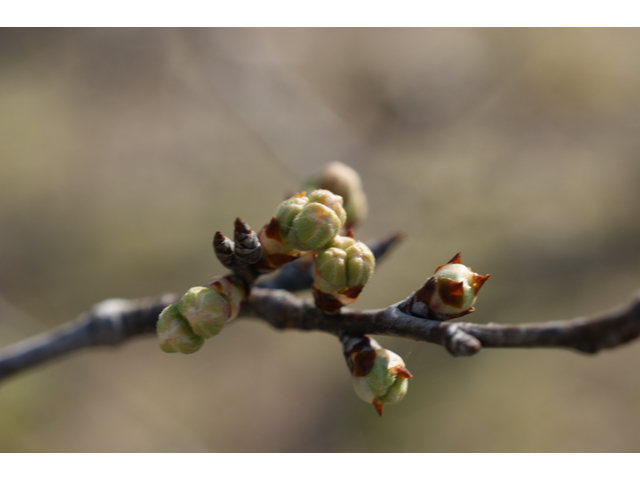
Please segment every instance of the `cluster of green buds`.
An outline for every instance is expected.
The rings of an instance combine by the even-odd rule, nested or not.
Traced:
[[[240,309],[240,304],[246,295],[246,291],[242,283],[229,276],[213,278],[206,286],[193,287],[186,292],[179,301],[165,308],[160,315],[156,326],[161,350],[170,353],[179,352],[187,354],[192,353],[200,349],[205,339],[218,335],[221,331],[225,324],[237,317]]]
[[[326,189],[343,198],[345,211],[347,216],[346,227],[348,229],[363,221],[367,214],[368,210],[367,199],[362,186],[359,174],[352,168],[340,162],[331,162],[325,168],[318,177],[311,180],[307,185],[307,189]]]
[[[314,281],[314,296],[319,307],[327,312],[334,312],[343,306],[355,302],[364,286],[372,276],[375,266],[375,257],[369,248],[363,243],[355,240],[351,237],[337,235],[330,243],[317,251],[312,269],[312,274]]]
[[[280,204],[274,217],[261,231],[258,236],[263,249],[263,258],[258,266],[266,270],[277,268],[300,256],[302,252],[315,250],[322,247],[331,241],[338,233],[345,223],[346,217],[342,197],[327,190],[314,190],[308,196],[303,192],[294,195]]]
[[[365,336],[359,337],[344,336],[342,339],[343,343],[343,351],[352,375],[354,388],[358,396],[364,401],[373,405],[381,417],[385,404],[395,404],[402,400],[408,391],[408,379],[414,378],[406,368],[404,362],[400,356],[389,350],[382,348],[376,341]]]
[[[409,298],[406,307],[407,311],[413,315],[434,320],[447,320],[471,313],[475,310],[474,306],[479,290],[491,275],[479,275],[466,266],[461,264],[461,254],[457,253],[450,261],[436,269],[434,275],[428,278],[424,285]]]

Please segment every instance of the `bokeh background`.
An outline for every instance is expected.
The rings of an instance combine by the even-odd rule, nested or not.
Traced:
[[[438,266],[461,250],[463,261],[481,274],[491,273],[469,321],[515,323],[571,318],[601,311],[630,300],[640,287],[640,30],[614,29],[212,29],[202,30],[132,29],[1,29],[0,34],[0,347],[70,320],[105,298],[132,298],[186,290],[224,272],[213,256],[210,241],[216,229],[230,235],[236,215],[258,229],[271,217],[277,204],[329,161],[340,160],[359,170],[370,201],[370,217],[355,234],[365,241],[402,229],[408,237],[380,266],[356,306],[378,309],[407,297]],[[640,445],[640,342],[592,356],[557,350],[486,350],[472,358],[453,358],[439,346],[392,338],[377,339],[404,358],[414,377],[404,402],[386,408],[382,419],[354,394],[338,340],[324,333],[278,332],[260,321],[240,320],[191,356],[163,354],[154,337],[133,340],[121,347],[86,350],[7,380],[0,387],[0,450],[27,452],[143,451],[348,452],[639,451]]]

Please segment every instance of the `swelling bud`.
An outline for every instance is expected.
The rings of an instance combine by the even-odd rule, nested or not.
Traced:
[[[433,276],[428,279],[420,290],[416,291],[409,301],[409,308],[412,314],[425,318],[440,320],[445,320],[462,316],[471,313],[475,310],[473,306],[476,300],[479,290],[491,275],[479,275],[461,263],[461,256],[459,252],[447,263],[438,267]]]
[[[244,288],[239,284],[233,281],[228,277],[216,277],[205,287],[194,287],[185,293],[178,303],[178,308],[181,314],[186,318],[194,332],[205,339],[218,335],[226,323],[238,315],[241,303],[245,295]]]
[[[278,209],[275,217],[279,224],[281,238],[282,242],[292,250],[305,251],[315,250],[324,246],[334,238],[346,221],[346,213],[343,207],[343,199],[327,190],[314,190],[308,197],[301,193],[295,195],[281,204]]]
[[[357,241],[350,237],[336,236],[327,246],[317,252],[312,273],[314,281],[318,289],[326,293],[333,294],[342,292],[347,289],[365,285],[372,276],[375,266],[375,258],[372,252],[364,243]]]
[[[178,308],[177,304],[174,303],[165,308],[161,313],[156,326],[160,347],[165,352],[170,353],[174,353],[178,352],[186,354],[193,353],[200,349],[204,341],[204,339],[194,333],[187,320],[183,317]]]
[[[372,365],[365,374],[357,367],[360,355],[366,363],[371,363],[371,355],[365,348],[351,356],[351,362],[354,388],[358,396],[364,401],[373,405],[381,417],[384,404],[395,404],[402,400],[408,391],[408,379],[414,378],[406,368],[404,362],[400,356],[389,350],[382,348],[376,341],[368,339],[375,355]]]
[[[343,306],[348,305],[356,301],[364,286],[372,276],[375,266],[375,258],[371,251],[364,243],[356,241],[351,237],[336,236],[324,249],[320,249],[316,254],[312,270],[312,276],[314,280],[313,292],[316,304],[320,309],[328,313],[336,312]]]

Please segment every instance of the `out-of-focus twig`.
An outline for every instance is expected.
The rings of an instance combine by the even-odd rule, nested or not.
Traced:
[[[130,338],[155,332],[155,325],[162,310],[168,305],[178,300],[179,296],[172,294],[165,294],[157,298],[146,298],[133,300],[115,299],[106,300],[96,305],[91,312],[61,326],[0,350],[0,380],[31,367],[45,363],[82,348],[109,345],[117,345]]]

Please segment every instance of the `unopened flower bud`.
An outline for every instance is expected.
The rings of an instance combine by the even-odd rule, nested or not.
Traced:
[[[242,283],[233,279],[233,277],[226,276],[222,277],[213,277],[206,287],[216,292],[229,302],[230,308],[230,313],[227,322],[231,321],[238,315],[242,301],[246,295],[246,291]]]
[[[302,251],[314,250],[322,247],[332,240],[334,236],[338,233],[343,224],[343,222],[331,208],[319,203],[308,203],[302,210],[298,216],[294,219],[287,237],[287,242],[296,249]]]
[[[157,333],[159,338],[160,348],[167,353],[173,353],[178,352],[186,354],[193,353],[200,349],[204,341],[202,337],[195,334],[187,321],[180,312],[176,303],[174,303],[165,308],[160,315],[156,327]]]
[[[185,293],[178,303],[178,307],[182,315],[187,319],[193,330],[196,334],[204,338],[209,338],[219,334],[227,320],[231,317],[232,309],[229,300],[218,292],[205,287],[194,287]]]
[[[315,250],[322,247],[332,240],[346,221],[346,214],[342,205],[342,198],[326,190],[315,190],[307,197],[303,193],[295,195],[281,204],[275,217],[278,221],[282,240],[294,250],[305,251]]]
[[[359,174],[354,169],[340,162],[330,162],[319,176],[308,183],[308,187],[314,188],[326,189],[343,198],[347,219],[346,224],[350,226],[362,221],[366,217],[367,211],[367,200],[363,190]]]
[[[295,218],[309,202],[309,198],[303,192],[294,195],[280,204],[277,210],[275,217],[277,219],[280,226],[280,232],[283,239],[286,239]]]
[[[318,251],[312,272],[317,288],[326,293],[334,294],[340,293],[346,289],[364,285],[368,282],[372,275],[375,267],[375,259],[371,251],[364,243],[357,241],[350,237],[336,236],[333,241],[324,248]]]
[[[432,318],[442,320],[459,317],[473,312],[478,292],[490,275],[480,275],[471,271],[467,266],[461,264],[460,252],[447,263],[438,267],[433,276],[428,279],[420,290],[416,291],[409,305],[410,310],[416,315],[426,318]]]
[[[397,404],[407,394],[408,380],[412,378],[411,374],[406,368],[404,362],[400,356],[389,350],[383,348],[375,341],[365,337],[365,340],[369,340],[375,354],[373,364],[366,374],[359,373],[357,368],[358,356],[362,356],[365,362],[370,364],[370,354],[359,344],[360,352],[356,352],[351,358],[351,364],[354,388],[358,396],[367,403],[371,403],[381,416],[384,404]]]

